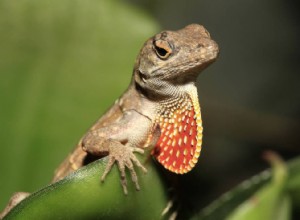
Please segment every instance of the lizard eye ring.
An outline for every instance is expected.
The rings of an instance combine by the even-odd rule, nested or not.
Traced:
[[[160,59],[165,60],[172,54],[172,49],[170,45],[167,41],[161,40],[157,40],[153,42],[153,48],[155,52]]]

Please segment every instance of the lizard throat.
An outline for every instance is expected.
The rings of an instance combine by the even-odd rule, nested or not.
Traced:
[[[179,99],[175,102],[167,105],[161,105],[163,106],[157,119],[157,123],[159,124],[161,131],[161,135],[152,153],[161,164],[167,169],[175,173],[182,174],[190,171],[196,164],[200,155],[202,140],[202,132],[203,130],[199,104],[197,94],[197,92],[193,92],[188,95]]]

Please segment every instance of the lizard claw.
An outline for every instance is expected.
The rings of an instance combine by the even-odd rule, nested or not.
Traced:
[[[138,182],[138,178],[136,172],[134,168],[134,164],[138,167],[143,170],[144,174],[148,170],[143,166],[133,153],[136,152],[140,153],[144,153],[144,150],[143,150],[139,148],[134,148],[127,146],[120,146],[120,144],[115,145],[117,143],[114,143],[114,147],[112,146],[110,149],[108,157],[108,162],[104,172],[101,178],[101,180],[103,183],[107,175],[110,171],[112,167],[115,163],[117,163],[121,178],[121,184],[125,195],[129,194],[128,193],[127,187],[127,183],[125,169],[127,168],[129,169],[132,181],[135,185],[136,190],[140,190],[140,187]]]

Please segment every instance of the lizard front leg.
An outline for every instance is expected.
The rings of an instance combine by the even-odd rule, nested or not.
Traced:
[[[52,182],[54,182],[58,181],[66,176],[72,172],[89,163],[90,161],[88,157],[87,153],[82,150],[82,141],[83,137],[82,137],[73,151],[73,152],[69,154],[67,158],[63,161],[55,171],[54,178],[53,176]],[[123,117],[123,113],[120,106],[117,101],[89,130],[88,132],[91,132],[107,125],[113,123]]]
[[[108,155],[108,162],[105,170],[100,180],[104,181],[107,175],[110,171],[113,165],[117,162],[121,177],[121,183],[125,194],[127,194],[127,184],[125,171],[126,167],[130,171],[132,180],[138,190],[140,189],[136,172],[135,173],[134,165],[140,168],[146,173],[146,168],[141,164],[134,154],[134,152],[142,153],[144,152],[143,148],[147,147],[150,141],[149,138],[151,137],[153,124],[149,118],[133,110],[129,111],[126,111],[121,119],[113,123],[108,126],[102,127],[87,133],[82,142],[82,149],[92,155],[99,156]]]

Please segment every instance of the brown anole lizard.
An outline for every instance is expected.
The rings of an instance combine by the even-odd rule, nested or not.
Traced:
[[[146,147],[154,146],[152,154],[166,169],[179,174],[189,172],[196,164],[201,151],[202,135],[203,130],[197,91],[195,84],[198,74],[216,59],[219,51],[218,46],[211,38],[209,33],[203,26],[196,24],[191,24],[182,29],[175,31],[163,31],[146,41],[137,58],[134,66],[132,80],[127,90],[101,118],[94,124],[80,141],[74,150],[56,170],[53,182],[57,181],[86,164],[90,156],[100,157],[101,156],[108,155],[108,163],[106,169],[101,178],[103,182],[113,165],[117,163],[121,176],[121,183],[125,194],[127,194],[127,185],[125,173],[125,169],[129,169],[133,181],[137,189],[139,189],[138,179],[134,167],[137,166],[146,172],[146,170],[133,153],[142,153]]]
[[[108,154],[109,160],[106,171],[102,176],[103,181],[113,164],[118,161],[124,192],[127,193],[126,187],[125,170],[126,166],[130,171],[137,189],[139,189],[138,181],[134,168],[134,164],[146,171],[142,164],[136,159],[134,152],[142,153],[144,149],[150,145],[155,145],[152,154],[165,168],[173,172],[181,174],[188,172],[194,167],[200,154],[202,139],[202,123],[197,91],[195,84],[198,74],[217,58],[218,52],[218,45],[211,39],[207,30],[201,25],[193,24],[177,31],[163,31],[146,41],[138,56],[134,67],[132,80],[127,90],[115,103],[95,124],[81,140],[75,149],[56,171],[54,181],[61,179],[69,173],[83,166],[87,154],[99,156]]]

